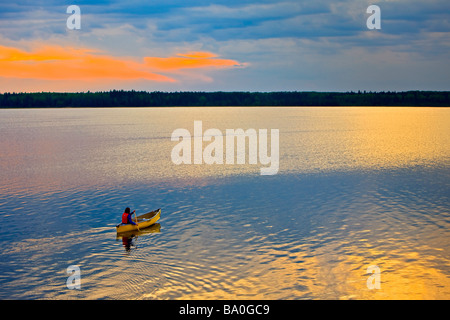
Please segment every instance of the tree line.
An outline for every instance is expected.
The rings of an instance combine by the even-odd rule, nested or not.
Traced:
[[[113,90],[105,92],[89,92],[68,93],[48,92],[26,93],[6,93],[0,94],[0,108],[55,108],[70,107],[74,108],[87,107],[138,107],[191,106],[439,106],[446,107],[450,106],[450,91],[421,91],[387,92],[302,92],[295,91],[291,92],[159,92]]]

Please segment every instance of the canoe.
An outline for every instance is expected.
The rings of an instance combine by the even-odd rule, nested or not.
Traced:
[[[155,224],[143,229],[128,231],[117,233],[116,234],[116,240],[119,240],[125,238],[130,238],[140,236],[142,236],[153,233],[160,233],[161,231],[161,226],[159,223],[155,223]]]
[[[122,233],[137,230],[143,229],[153,225],[154,224],[160,219],[161,212],[161,208],[158,209],[136,217],[138,222],[137,225],[127,224],[122,224],[122,223],[116,226],[117,233]]]

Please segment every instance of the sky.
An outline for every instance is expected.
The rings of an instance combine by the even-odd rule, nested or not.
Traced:
[[[365,90],[370,91],[450,90],[450,0],[333,0],[238,0],[205,1],[195,0],[102,0],[98,1],[82,0],[28,0],[0,1],[0,92],[23,92],[50,91],[65,92],[122,90],[168,91],[347,91]],[[372,15],[366,10],[371,4],[380,7],[381,29],[369,29],[366,22]],[[66,22],[74,17],[66,9],[71,5],[77,5],[81,12],[79,29],[69,29]]]

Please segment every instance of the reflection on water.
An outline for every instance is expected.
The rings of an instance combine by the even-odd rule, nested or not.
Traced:
[[[280,174],[292,174],[322,172],[385,169],[419,165],[433,167],[448,166],[450,142],[449,110],[445,108],[330,107],[306,108],[281,107],[277,108],[169,108],[101,109],[1,110],[0,143],[0,163],[2,183],[0,191],[10,193],[56,191],[77,188],[91,188],[140,182],[144,183],[177,181],[181,184],[202,184],[208,178],[259,174],[259,165],[173,165],[170,155],[175,143],[170,140],[171,133],[178,128],[186,128],[192,133],[194,120],[203,120],[203,129],[217,128],[223,132],[227,129],[280,129]]]
[[[137,247],[134,243],[138,238],[139,236],[143,236],[147,234],[154,233],[159,233],[162,226],[158,223],[156,223],[146,228],[139,230],[135,230],[126,232],[122,232],[121,234],[116,236],[118,240],[122,240],[122,243],[126,251],[130,251],[132,246],[133,247]]]
[[[37,299],[393,299],[448,299],[450,295],[450,201],[449,136],[450,110],[441,108],[150,108],[146,109],[20,110],[0,110],[0,220],[0,298]],[[227,165],[174,166],[170,160],[170,133],[178,127],[192,130],[193,120],[202,120],[204,128],[280,129],[280,172],[277,176],[263,177],[259,175],[259,165]],[[115,229],[125,206],[135,208],[138,215],[161,206],[165,213],[154,227],[118,238]],[[68,290],[66,267],[77,264],[81,271],[81,290]],[[381,290],[367,289],[367,267],[377,265],[381,271]]]

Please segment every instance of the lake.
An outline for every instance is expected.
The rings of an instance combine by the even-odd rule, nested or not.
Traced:
[[[171,108],[37,109],[0,109],[0,299],[450,299],[450,108],[370,107],[178,107]],[[202,121],[203,129],[279,129],[279,169],[276,175],[260,175],[261,164],[173,164],[171,154],[176,142],[170,140],[173,130],[184,128],[192,133],[195,120]],[[162,207],[161,218],[156,225],[130,238],[117,236],[115,229],[126,206],[140,214]],[[67,267],[79,266],[81,289],[69,289]],[[371,288],[377,278],[380,286]]]

